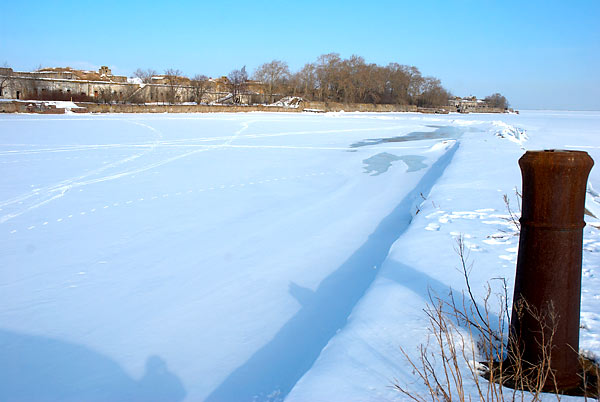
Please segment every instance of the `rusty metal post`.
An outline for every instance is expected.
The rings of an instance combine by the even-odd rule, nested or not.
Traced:
[[[519,161],[522,173],[522,206],[521,227],[511,322],[511,334],[515,337],[523,363],[535,365],[542,361],[544,352],[542,345],[547,344],[554,331],[551,343],[547,346],[551,348],[551,367],[555,374],[556,386],[560,389],[567,389],[577,386],[581,381],[579,376],[580,368],[578,358],[580,311],[582,248],[587,179],[594,162],[586,152],[579,151],[548,150],[526,152]],[[546,383],[546,389],[553,389],[555,383],[549,379]],[[509,347],[510,353],[517,353],[515,347]]]

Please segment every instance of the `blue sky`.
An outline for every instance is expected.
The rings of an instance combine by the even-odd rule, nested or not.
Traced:
[[[472,94],[481,97],[497,92],[504,94],[514,107],[524,109],[600,110],[600,1],[490,1],[486,0],[468,1],[351,1],[229,1],[213,2],[191,1],[66,1],[2,1],[0,8],[0,64],[7,63],[17,70],[30,70],[40,66],[67,66],[92,69],[107,64],[118,74],[129,75],[137,68],[152,68],[160,72],[168,68],[180,69],[189,76],[200,73],[212,76],[226,75],[232,70],[246,65],[250,73],[262,63],[277,59],[286,61],[294,72],[323,53],[338,52],[345,58],[357,53],[368,61],[383,65],[392,62],[417,66],[423,74],[438,77],[453,94],[464,96]]]

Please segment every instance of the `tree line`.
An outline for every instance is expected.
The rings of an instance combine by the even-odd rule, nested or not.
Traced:
[[[342,59],[338,53],[330,53],[319,56],[314,62],[305,64],[299,71],[292,73],[286,62],[276,60],[260,65],[254,72],[252,78],[263,83],[265,92],[272,100],[277,95],[299,96],[309,100],[330,102],[415,105],[421,107],[435,107],[446,106],[452,94],[443,87],[439,79],[431,76],[423,76],[417,67],[392,63],[385,66],[365,62],[364,58],[354,55],[347,59]],[[507,99],[498,92],[483,99],[488,106],[503,109],[510,107]],[[234,70],[228,77],[239,76],[239,70]]]
[[[354,55],[346,59],[341,58],[338,53],[330,53],[319,56],[316,61],[304,65],[299,71],[291,73],[286,62],[277,60],[263,64],[256,69],[252,78],[264,83],[266,93],[270,95],[277,94],[297,96],[316,101],[351,103],[394,104],[401,104],[431,107],[446,105],[451,94],[441,85],[440,80],[434,77],[424,77],[417,67],[391,63],[385,66],[365,62],[364,58]]]
[[[499,93],[495,93],[491,95],[484,98],[484,101],[491,107],[503,109],[507,109],[509,107],[509,103],[505,97]]]
[[[247,90],[249,79],[261,82],[266,100],[272,102],[279,96],[297,96],[309,100],[329,102],[414,105],[426,107],[445,106],[451,94],[442,86],[440,80],[434,77],[424,77],[417,67],[391,63],[385,66],[365,62],[364,58],[354,55],[347,59],[342,59],[338,53],[330,53],[319,56],[314,62],[305,64],[298,72],[291,72],[287,62],[276,60],[260,65],[252,75],[248,74],[245,67],[231,71],[227,76],[227,85],[234,98],[239,94]],[[139,69],[133,74],[145,83],[152,83],[152,76],[157,75],[156,71]],[[191,85],[201,88],[206,88],[207,76],[197,75],[190,79]],[[182,76],[181,71],[169,69],[165,71],[165,77]]]

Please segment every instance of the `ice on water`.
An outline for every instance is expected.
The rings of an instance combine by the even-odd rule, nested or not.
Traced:
[[[0,287],[0,356],[4,368],[0,399],[36,399],[45,394],[55,399],[147,399],[149,394],[172,400],[377,400],[399,396],[388,387],[393,377],[419,389],[398,348],[413,351],[426,334],[424,308],[427,290],[463,289],[453,248],[456,235],[463,234],[474,264],[472,281],[479,287],[495,276],[513,277],[517,241],[502,198],[521,185],[517,161],[524,149],[569,148],[586,150],[595,158],[600,156],[598,113],[525,112],[520,115],[444,115],[354,113],[310,114],[245,113],[236,114],[0,116],[0,189]],[[582,306],[582,349],[600,354],[600,305],[597,252],[600,248],[595,218],[587,217]],[[589,189],[600,188],[600,175],[592,170]],[[589,211],[597,209],[594,197],[588,197]]]

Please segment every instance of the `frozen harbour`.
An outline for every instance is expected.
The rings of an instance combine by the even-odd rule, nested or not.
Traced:
[[[141,115],[0,116],[0,243],[0,362],[0,400],[12,400],[369,401],[406,399],[389,387],[394,380],[423,393],[399,348],[415,353],[427,335],[424,307],[431,288],[439,294],[464,288],[454,247],[456,237],[463,234],[473,263],[472,282],[479,297],[490,278],[503,276],[512,287],[518,239],[511,230],[502,196],[521,186],[518,159],[526,149],[563,148],[585,150],[600,163],[600,112],[525,112],[520,115],[431,115],[386,113]],[[586,217],[582,307],[581,349],[600,356],[600,225],[596,218]],[[586,207],[600,218],[600,169],[592,169]]]

